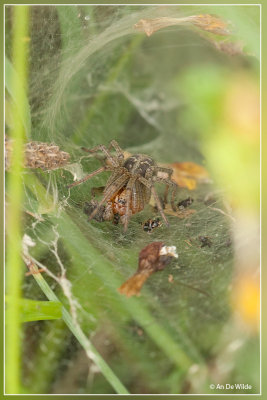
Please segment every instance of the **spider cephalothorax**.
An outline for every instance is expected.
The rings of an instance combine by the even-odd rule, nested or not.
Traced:
[[[154,186],[156,182],[164,183],[166,186],[165,198],[167,198],[168,187],[172,188],[171,204],[173,209],[176,209],[174,202],[177,185],[171,178],[173,172],[172,169],[158,166],[153,159],[146,155],[140,154],[133,155],[125,159],[123,152],[116,141],[112,140],[108,148],[103,145],[99,145],[91,149],[82,149],[93,154],[98,151],[102,151],[106,157],[106,164],[79,181],[75,182],[68,186],[69,188],[80,184],[100,173],[106,171],[111,171],[112,173],[105,186],[102,199],[91,213],[89,219],[93,219],[105,202],[113,210],[114,214],[120,214],[124,227],[126,232],[131,215],[143,210],[144,206],[148,203],[152,195],[159,211],[167,226],[168,222],[164,214],[162,206]],[[109,150],[113,147],[116,153],[112,155]]]
[[[152,170],[155,165],[155,161],[146,155],[140,154],[136,154],[134,155],[129,157],[124,161],[123,166],[125,168],[133,175],[138,175],[144,177],[146,177],[147,174],[151,174]]]

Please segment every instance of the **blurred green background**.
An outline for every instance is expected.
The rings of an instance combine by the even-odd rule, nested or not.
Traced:
[[[6,342],[9,379],[6,390],[10,393],[39,394],[94,394],[131,393],[148,394],[259,393],[259,150],[259,6],[242,7],[174,6],[169,7],[115,6],[29,6],[24,14],[17,13],[13,5],[6,8],[6,134],[19,144],[13,154],[21,154],[21,141],[39,141],[56,144],[72,156],[68,168],[44,172],[22,168],[19,158],[7,175],[7,335],[12,332],[19,340]],[[129,229],[125,235],[122,226],[107,223],[88,222],[83,210],[84,203],[90,200],[91,188],[105,185],[108,174],[102,174],[70,191],[66,188],[75,174],[79,177],[100,167],[99,159],[84,156],[80,146],[106,145],[114,138],[126,152],[148,154],[159,163],[190,162],[205,167],[209,175],[209,182],[197,182],[196,189],[178,188],[177,202],[192,196],[194,213],[182,219],[169,214],[170,229],[163,226],[148,236],[139,223],[158,216],[151,204],[130,220]],[[116,290],[136,269],[140,250],[151,241],[161,241],[177,247],[179,258],[147,281],[139,298],[125,298]],[[149,37],[133,28],[140,19],[166,18],[186,18],[213,13],[231,34],[219,35],[212,23],[204,28],[188,22],[162,28]],[[47,267],[52,274],[25,275],[27,268],[20,262],[21,240],[26,233],[35,245],[27,249],[37,265]],[[14,202],[14,184],[21,188],[21,202]],[[208,237],[212,245],[201,247],[200,236]],[[18,20],[26,21],[20,32],[14,30]],[[21,228],[8,218],[19,214]],[[217,384],[233,386],[233,390],[216,388]],[[58,279],[65,267],[67,281]],[[249,384],[251,388],[235,387],[235,384]],[[157,189],[161,195],[164,189],[160,184]],[[22,51],[21,60],[17,56],[19,47]],[[43,301],[54,300],[50,307]],[[18,248],[11,250],[14,242]]]

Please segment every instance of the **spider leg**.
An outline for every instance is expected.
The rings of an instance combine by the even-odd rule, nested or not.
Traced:
[[[105,167],[100,167],[100,168],[87,175],[83,178],[82,179],[71,184],[67,186],[67,188],[71,188],[80,184],[81,184],[94,176],[102,172],[107,171],[112,169]]]
[[[131,177],[126,187],[126,208],[124,222],[124,232],[126,232],[128,227],[130,212],[130,205],[132,193],[133,188],[137,177]]]
[[[168,201],[167,197],[168,197],[169,188],[171,185],[172,189],[171,200],[171,205],[173,210],[176,211],[177,209],[174,203],[177,190],[177,185],[172,179],[173,169],[164,167],[156,166],[154,168],[154,173],[155,173],[154,177],[154,181],[162,182],[166,184],[167,185],[165,190],[164,197],[164,202],[167,203]]]
[[[157,172],[162,172],[167,174],[169,179],[171,179],[172,173],[173,175],[173,170],[170,168],[163,167],[157,166],[155,167],[154,168],[154,172],[155,170],[157,174]]]
[[[164,205],[167,204],[168,200],[168,197],[169,187],[167,184],[165,189],[164,196]]]
[[[105,202],[113,197],[126,183],[128,179],[129,179],[127,175],[122,175],[107,189],[109,190],[105,190],[104,193],[103,197],[99,203],[98,204],[98,205],[89,216],[89,220],[94,219],[92,218],[96,215],[100,208]]]
[[[125,168],[121,167],[116,167],[113,171],[112,175],[108,178],[108,180],[106,184],[106,187],[108,187],[114,183],[118,178],[124,174],[127,174],[129,177],[129,173]]]
[[[132,210],[134,210],[134,212],[138,212],[143,210],[146,203],[147,204],[148,203],[151,196],[151,193],[150,188],[146,187],[137,179],[133,187],[132,192]]]
[[[168,225],[169,227],[169,223],[163,211],[163,209],[160,201],[156,191],[153,185],[151,187],[151,191],[152,195],[154,198],[156,202],[157,207],[167,227]]]
[[[171,198],[171,204],[173,211],[176,211],[177,209],[174,202],[178,187],[176,183],[170,179],[167,179],[156,176],[154,176],[154,180],[155,182],[164,183],[167,185],[164,195],[164,202],[168,203],[167,202],[167,198],[168,192],[169,187],[172,187]]]
[[[83,150],[89,153],[94,153],[100,151],[102,151],[106,156],[108,160],[112,165],[113,167],[117,167],[120,166],[120,165],[116,159],[111,155],[109,149],[105,148],[107,147],[103,145],[99,145],[91,149],[88,149],[84,147],[82,147]]]
[[[173,211],[177,211],[177,208],[174,202],[175,202],[175,199],[178,187],[176,183],[175,185],[174,183],[171,196],[171,204]]]
[[[118,144],[115,140],[112,140],[109,145],[108,150],[110,150],[113,146],[114,150],[115,148],[116,154],[120,162],[120,164],[122,164],[124,160],[124,157],[123,152],[119,145]]]
[[[154,197],[157,207],[167,227],[169,225],[168,221],[163,211],[163,209],[160,201],[154,186],[153,187],[153,183],[148,182],[145,178],[141,177],[139,177],[139,181],[149,188],[150,188],[152,196]]]
[[[143,194],[141,186],[141,183],[136,180],[133,187],[132,192],[132,208],[135,212],[136,209],[138,211],[143,209],[144,207],[144,201]]]

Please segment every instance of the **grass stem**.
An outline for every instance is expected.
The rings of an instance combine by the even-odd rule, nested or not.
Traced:
[[[13,122],[13,128],[10,135],[14,142],[12,160],[8,183],[8,192],[10,196],[8,207],[8,232],[6,252],[7,252],[6,273],[6,289],[10,300],[7,305],[6,318],[6,391],[9,394],[16,394],[20,392],[21,354],[21,332],[20,303],[22,279],[21,235],[21,206],[23,199],[22,172],[23,158],[23,153],[22,149],[25,135],[25,131],[20,115],[25,115],[25,111],[27,106],[24,93],[18,88],[22,87],[27,88],[28,48],[28,12],[29,10],[27,6],[14,6],[13,33],[13,64],[17,73],[13,75],[12,84],[12,91],[17,93],[17,104],[13,108],[12,112]]]
[[[118,378],[104,360],[98,352],[84,333],[78,324],[75,324],[69,312],[63,307],[62,310],[62,317],[65,323],[84,349],[89,359],[93,361],[99,368],[99,369],[106,378],[111,385],[118,394],[130,394]],[[43,277],[38,271],[38,267],[32,264],[32,269],[36,272],[33,276],[41,289],[48,299],[52,301],[59,301],[59,300],[52,290]]]

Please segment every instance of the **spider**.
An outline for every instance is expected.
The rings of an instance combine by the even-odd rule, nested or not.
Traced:
[[[106,157],[106,161],[105,165],[87,175],[82,179],[67,186],[70,188],[78,185],[105,171],[111,171],[112,173],[107,182],[103,192],[103,196],[97,207],[93,210],[89,217],[89,221],[96,215],[105,202],[112,202],[114,207],[118,207],[118,202],[122,204],[118,211],[123,217],[124,231],[127,231],[129,220],[132,214],[142,211],[144,207],[149,201],[152,195],[159,211],[166,225],[169,226],[168,221],[163,211],[162,205],[154,186],[157,181],[166,184],[165,197],[167,201],[168,190],[170,186],[172,190],[171,199],[171,205],[174,211],[177,210],[174,201],[177,189],[177,184],[170,178],[174,170],[167,168],[158,166],[152,158],[143,154],[138,154],[132,155],[125,159],[122,150],[116,141],[112,140],[107,148],[105,145],[99,145],[91,149],[82,148],[85,151],[91,153],[102,151]],[[113,147],[115,151],[115,156],[112,155],[110,151]]]

